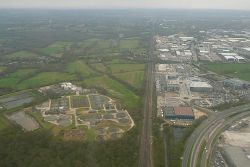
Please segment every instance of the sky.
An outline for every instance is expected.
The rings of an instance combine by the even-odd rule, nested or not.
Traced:
[[[96,9],[100,8],[107,9],[111,9],[116,8],[114,9],[143,8],[163,8],[186,9],[237,9],[250,10],[250,0],[0,0],[0,8],[79,8]]]

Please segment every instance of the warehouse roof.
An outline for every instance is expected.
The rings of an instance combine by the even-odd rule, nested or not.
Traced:
[[[246,59],[240,56],[236,56],[234,57],[238,60],[244,60]]]
[[[166,107],[168,106],[162,108],[162,109],[164,113],[164,115],[168,116],[171,115],[169,116],[174,115],[174,108],[172,107]]]
[[[250,51],[250,48],[243,48],[244,50],[249,51]]]
[[[225,57],[226,56],[237,56],[237,54],[232,52],[228,53],[218,53]]]
[[[200,81],[195,81],[190,83],[190,87],[195,88],[212,88],[212,87],[209,83]]]
[[[175,116],[176,115],[181,115],[194,116],[194,115],[193,111],[191,107],[174,107]]]

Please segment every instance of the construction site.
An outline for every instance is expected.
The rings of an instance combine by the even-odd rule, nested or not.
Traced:
[[[248,117],[241,120],[234,122],[227,130],[222,133],[220,137],[215,150],[214,149],[215,154],[213,154],[212,161],[211,160],[212,165],[217,167],[226,166],[234,166],[247,167],[250,162],[250,144],[249,140],[250,134],[250,117]]]
[[[71,91],[76,91],[75,94],[68,95],[62,96],[58,98],[51,99],[35,107],[35,112],[40,112],[44,120],[55,125],[62,127],[67,127],[72,126],[80,129],[85,128],[93,130],[98,140],[104,140],[117,138],[122,136],[123,133],[131,129],[134,125],[133,120],[129,114],[125,109],[117,109],[115,101],[109,97],[98,93],[88,93],[90,92],[94,92],[94,90],[85,90],[78,88],[72,90],[72,87],[75,88],[77,87],[69,83],[70,86],[65,87],[65,83],[61,84],[61,89],[67,92]],[[56,91],[58,91],[60,86],[52,86],[44,88],[40,90],[47,91],[56,88]],[[62,90],[59,94],[63,94]]]

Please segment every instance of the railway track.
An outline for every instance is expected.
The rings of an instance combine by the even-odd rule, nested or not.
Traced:
[[[152,167],[152,160],[151,151],[152,149],[151,144],[152,124],[152,106],[153,86],[153,82],[154,84],[153,77],[153,63],[149,62],[151,63],[148,63],[147,74],[146,86],[144,100],[144,105],[143,122],[141,138],[140,149],[140,157],[139,166],[142,167]]]

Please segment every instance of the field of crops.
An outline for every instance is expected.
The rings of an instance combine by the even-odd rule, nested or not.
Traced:
[[[120,73],[114,74],[115,77],[121,80],[122,80],[127,83],[136,88],[141,88],[143,86],[144,80],[144,71],[133,71],[135,72],[130,72]]]
[[[72,80],[75,79],[75,76],[67,73],[53,72],[44,72],[40,73],[35,76],[23,81],[19,84],[18,85],[18,89],[22,89],[33,88],[37,87],[44,86],[61,82],[66,81]]]
[[[41,55],[36,54],[32,52],[26,51],[18,51],[20,52],[16,52],[12,54],[4,56],[7,58],[5,59],[16,60],[19,59],[17,60],[28,59],[36,59]]]
[[[107,70],[107,68],[101,63],[94,63],[96,64],[91,64],[92,67],[101,72],[106,72]]]
[[[112,73],[120,73],[134,71],[144,71],[145,67],[145,65],[143,64],[110,64],[112,65],[107,66],[111,69]]]
[[[69,50],[72,44],[72,42],[56,42],[52,44],[47,47],[40,50],[42,52],[45,54],[46,54],[53,57],[62,57],[62,56],[64,52]]]
[[[84,61],[80,60],[73,62],[68,65],[67,70],[69,73],[73,74],[77,74],[81,76],[82,77],[88,77],[96,75],[96,73],[88,67]]]
[[[11,73],[7,76],[6,77],[2,77],[0,80],[0,87],[3,88],[13,88],[17,87],[18,83],[22,80],[36,73],[37,70],[35,69],[20,69],[13,73]]]
[[[140,46],[138,39],[134,38],[130,38],[132,39],[124,39],[120,41],[120,48],[123,49],[133,49],[141,47]]]

